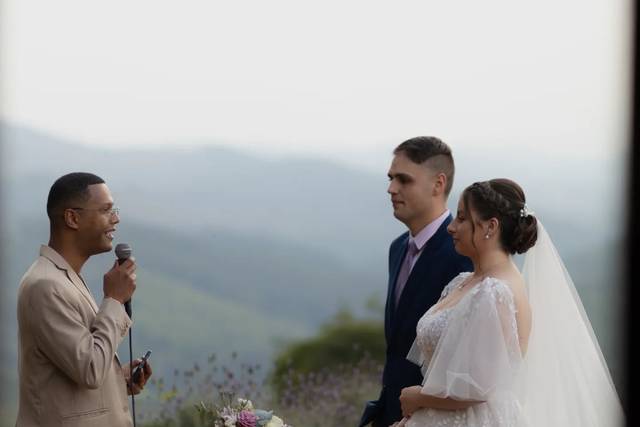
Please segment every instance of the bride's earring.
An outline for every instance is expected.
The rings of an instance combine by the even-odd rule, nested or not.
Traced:
[[[490,235],[488,234],[489,233],[485,234],[484,238],[487,239],[489,239]]]

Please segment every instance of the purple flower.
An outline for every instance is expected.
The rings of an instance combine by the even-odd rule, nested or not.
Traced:
[[[247,410],[243,410],[238,414],[237,421],[237,426],[240,427],[256,427],[257,417],[251,412]]]

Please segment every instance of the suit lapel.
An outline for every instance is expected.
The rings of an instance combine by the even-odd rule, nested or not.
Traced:
[[[63,270],[69,280],[82,295],[91,307],[95,314],[98,312],[98,307],[94,299],[85,283],[61,255],[51,248],[43,245],[41,248],[40,255],[45,257],[55,264],[58,269]]]
[[[390,266],[390,270],[387,299],[386,304],[387,309],[385,318],[386,329],[389,333],[393,329],[395,317],[396,310],[394,297],[397,280],[401,266],[407,250],[407,244],[409,237],[409,233],[406,233],[400,243],[399,248],[395,255],[395,259],[393,260],[393,265]]]
[[[447,227],[453,218],[449,215],[433,236],[427,241],[407,280],[407,282],[399,299],[397,308],[393,306],[392,310],[394,314],[391,315],[391,335],[395,333],[398,323],[397,318],[401,316],[405,309],[408,301],[412,300],[414,296],[421,287],[431,285],[424,282],[429,270],[432,266],[433,254],[442,244],[444,240],[448,237]],[[406,251],[406,241],[405,248],[397,266],[394,279],[398,279],[397,277],[402,260]],[[393,287],[395,291],[395,280],[394,281]],[[393,298],[391,302],[393,305]]]
[[[77,275],[73,269],[66,271],[67,275],[76,288],[78,289],[87,301],[91,306],[94,312],[96,315],[99,309],[95,301],[88,288],[80,276]]]

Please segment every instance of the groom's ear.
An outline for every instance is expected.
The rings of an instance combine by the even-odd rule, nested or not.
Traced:
[[[443,173],[438,173],[435,177],[434,187],[433,188],[432,195],[435,196],[439,196],[445,194],[447,183],[447,178],[445,174]]]

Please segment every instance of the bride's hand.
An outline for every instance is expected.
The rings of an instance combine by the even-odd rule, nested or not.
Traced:
[[[404,427],[408,419],[407,417],[406,417],[401,420],[402,421],[396,422],[390,426],[388,427]]]
[[[408,417],[412,415],[416,411],[421,408],[420,404],[421,396],[421,386],[413,386],[411,387],[407,387],[402,389],[400,397],[401,407],[403,416]]]

